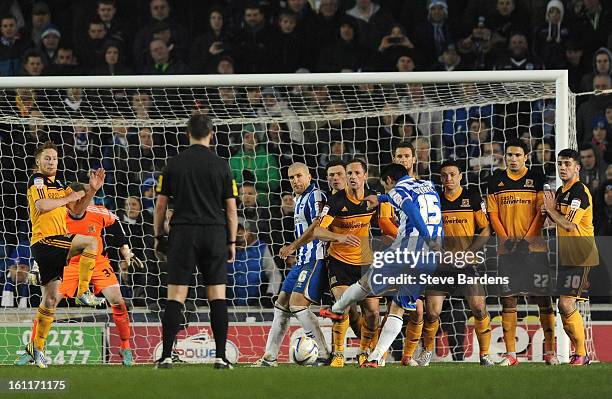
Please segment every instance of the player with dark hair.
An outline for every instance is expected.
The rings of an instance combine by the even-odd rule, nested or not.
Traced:
[[[439,239],[443,236],[439,197],[431,181],[417,180],[408,175],[406,168],[399,164],[391,164],[384,169],[381,174],[381,182],[388,194],[378,195],[369,194],[364,200],[369,203],[368,209],[375,207],[384,202],[390,202],[396,210],[400,219],[400,224],[397,237],[392,247],[399,249],[400,245],[416,253],[420,251],[438,251],[440,247]],[[408,295],[406,292],[400,291],[394,296],[389,309],[389,315],[382,329],[377,346],[369,355],[366,361],[359,366],[366,367],[378,367],[384,354],[401,330],[403,323],[402,316],[406,310],[415,310],[417,293]],[[334,320],[342,320],[345,309],[353,303],[361,301],[369,295],[378,294],[379,288],[373,286],[370,280],[371,272],[375,269],[371,267],[367,273],[346,289],[331,309],[321,309],[321,316],[330,318]],[[425,270],[436,265],[428,261],[423,262],[419,261],[416,265],[417,269]],[[418,291],[420,287],[414,286],[413,290]],[[422,214],[427,215],[424,220]]]
[[[571,357],[570,364],[580,366],[589,364],[590,360],[586,350],[584,324],[583,320],[576,306],[576,302],[588,300],[589,274],[591,268],[599,265],[599,255],[594,238],[593,215],[593,201],[590,193],[585,184],[579,181],[580,163],[580,156],[578,152],[572,149],[564,149],[558,153],[557,160],[558,172],[563,185],[557,189],[556,196],[550,191],[545,191],[543,208],[551,219],[556,223],[559,246],[559,266],[557,280],[557,292],[560,296],[558,305],[564,329],[572,342],[575,352]]]
[[[29,180],[27,195],[32,226],[31,251],[39,269],[32,274],[41,286],[42,300],[34,320],[36,335],[31,343],[27,345],[25,351],[34,361],[38,367],[47,368],[47,363],[43,353],[44,343],[49,333],[57,305],[58,289],[66,263],[72,257],[80,254],[79,267],[79,281],[76,302],[81,305],[97,306],[103,302],[89,291],[89,283],[94,267],[98,249],[96,237],[68,233],[66,221],[66,205],[84,198],[76,207],[75,211],[81,214],[104,182],[105,173],[103,168],[91,173],[88,192],[74,192],[56,179],[58,160],[57,146],[52,141],[47,141],[37,148],[34,154],[36,170]]]
[[[460,164],[455,161],[446,161],[441,166],[441,177],[443,189],[441,196],[441,204],[444,233],[444,247],[445,251],[465,254],[460,259],[465,259],[466,254],[470,254],[469,258],[476,259],[474,254],[485,246],[490,236],[490,228],[486,213],[486,205],[478,192],[471,192],[461,186],[462,174]],[[426,315],[423,330],[423,344],[424,348],[418,360],[420,366],[428,366],[432,358],[435,339],[440,323],[439,317],[446,294],[462,297],[466,299],[474,317],[475,331],[479,345],[480,365],[489,366],[495,365],[488,355],[491,338],[491,328],[489,315],[486,309],[486,300],[484,291],[482,286],[475,284],[464,286],[459,286],[455,284],[439,284],[426,287],[425,292]],[[475,276],[474,265],[465,265],[460,268],[457,264],[447,265],[441,264],[434,276],[443,277],[455,276],[455,282],[459,270],[466,275]]]
[[[233,368],[227,359],[225,351],[228,327],[228,315],[226,299],[227,262],[234,262],[238,221],[236,202],[238,191],[228,164],[210,150],[210,144],[213,133],[212,121],[207,115],[197,113],[191,116],[186,129],[190,144],[189,148],[168,160],[156,187],[157,197],[154,219],[156,257],[164,262],[167,258],[168,278],[168,298],[162,321],[163,333],[163,352],[157,363],[157,368],[172,368],[171,354],[174,341],[180,325],[181,312],[195,268],[202,273],[204,282],[207,286],[207,297],[210,308],[210,320],[216,346],[215,369]],[[171,199],[174,205],[168,243],[164,232],[166,209]]]
[[[544,220],[542,213],[544,176],[526,166],[530,150],[523,141],[516,140],[505,143],[505,153],[506,169],[495,171],[488,181],[487,208],[491,225],[498,237],[499,246],[498,250],[499,258],[498,275],[508,277],[510,282],[501,292],[503,335],[506,348],[506,353],[498,365],[505,366],[513,366],[518,364],[516,353],[517,295],[522,293],[540,295],[534,297],[539,307],[540,319],[545,338],[544,344],[545,352],[544,358],[547,364],[552,365],[559,364],[555,352],[555,316],[549,292],[549,283],[547,247],[542,235],[542,228]]]

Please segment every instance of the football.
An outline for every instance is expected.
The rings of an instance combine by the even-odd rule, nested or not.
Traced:
[[[310,365],[314,363],[318,357],[319,349],[317,344],[315,340],[306,336],[301,336],[294,340],[290,348],[290,357],[293,362],[299,365]]]

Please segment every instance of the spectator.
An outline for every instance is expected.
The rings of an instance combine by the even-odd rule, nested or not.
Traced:
[[[241,185],[244,180],[243,173],[246,171],[250,172],[255,178],[256,187],[259,194],[258,203],[263,206],[267,206],[270,202],[269,194],[276,191],[280,185],[280,175],[277,162],[272,155],[268,154],[264,145],[258,145],[256,136],[253,125],[247,125],[243,133],[242,149],[235,155],[230,158],[229,162],[236,182]]]
[[[11,15],[1,17],[0,22],[0,30],[1,34],[0,41],[0,76],[11,76],[18,75],[21,67],[21,58],[27,48],[31,47],[31,42],[26,38],[21,38],[18,36],[17,23],[17,19]]]
[[[15,107],[17,112],[19,116],[23,117],[32,115],[33,111],[37,111],[37,91],[31,89],[20,88],[16,90],[15,103]]]
[[[23,58],[23,63],[22,70],[21,74],[25,76],[38,76],[42,75],[45,68],[45,65],[43,61],[43,57],[41,53],[35,50],[27,50]]]
[[[149,55],[149,45],[153,36],[153,29],[156,24],[160,22],[164,22],[168,24],[170,31],[170,35],[174,43],[178,43],[180,48],[185,48],[189,40],[188,34],[181,24],[173,19],[170,15],[171,10],[167,0],[151,0],[149,4],[150,18],[149,22],[136,33],[133,46],[134,64],[141,71],[147,63]]]
[[[428,13],[427,18],[415,31],[414,41],[417,49],[422,57],[422,64],[424,68],[429,69],[435,64],[438,59],[448,47],[448,45],[455,43],[455,34],[451,29],[447,22],[448,18],[448,6],[446,0],[431,0],[428,5]]]
[[[482,70],[487,69],[492,62],[491,59],[495,56],[494,47],[493,32],[485,24],[486,19],[484,16],[480,16],[477,23],[472,29],[470,35],[465,38],[460,40],[458,44],[458,48],[459,52],[465,60],[466,64],[470,66],[471,69],[478,70]]]
[[[153,215],[154,208],[155,204],[155,191],[156,179],[152,176],[144,180],[140,187],[141,199],[143,210],[147,212],[151,215]]]
[[[279,20],[284,11],[290,14],[295,15],[296,19],[296,26],[295,30],[298,34],[300,36],[306,39],[309,39],[313,37],[316,29],[315,14],[312,9],[311,6],[307,0],[287,0],[285,10],[279,13]],[[310,48],[310,42],[305,45]]]
[[[496,9],[486,20],[485,25],[491,30],[492,36],[492,45],[501,49],[505,47],[509,44],[512,35],[519,32],[525,36],[531,32],[528,26],[529,21],[524,12],[517,7],[516,0],[497,0]]]
[[[42,2],[37,2],[33,4],[32,12],[31,25],[29,28],[29,38],[33,43],[35,47],[40,47],[41,41],[41,33],[43,32],[43,28],[48,25],[51,21],[51,15],[49,7],[46,3]]]
[[[152,117],[152,100],[150,95],[144,92],[140,92],[132,95],[130,102],[132,111],[135,117],[139,119],[147,119]]]
[[[571,23],[571,30],[573,37],[585,39],[585,57],[590,58],[598,48],[606,46],[610,29],[610,12],[603,7],[600,0],[585,0],[576,2],[573,9],[573,17]]]
[[[562,69],[565,64],[565,57],[564,44],[570,36],[570,32],[563,20],[564,16],[564,8],[563,3],[559,0],[552,0],[548,2],[546,9],[545,22],[546,23],[536,28],[533,40],[533,53],[538,55],[547,69]]]
[[[565,44],[565,62],[563,68],[568,70],[568,81],[569,87],[572,92],[577,93],[582,90],[582,80],[584,75],[588,72],[588,68],[585,64],[583,57],[583,47],[576,39],[569,39]],[[592,86],[592,80],[591,82],[591,88]]]
[[[150,43],[149,47],[150,49],[150,55],[153,62],[150,66],[145,69],[145,73],[151,75],[172,75],[189,74],[190,72],[189,68],[179,59],[172,59],[170,56],[170,49],[162,39],[153,39]]]
[[[239,197],[238,216],[246,220],[256,223],[259,239],[270,244],[272,242],[270,235],[271,229],[270,225],[271,221],[271,217],[269,208],[258,204],[259,196],[255,184],[252,182],[246,181],[240,186],[239,193]]]
[[[438,59],[437,63],[434,65],[434,69],[440,71],[463,71],[468,69],[464,64],[461,56],[458,52],[456,46],[450,43],[442,54]]]
[[[99,65],[92,70],[91,71],[91,75],[100,75],[104,76],[109,75],[111,76],[116,75],[133,75],[134,71],[123,63],[123,58],[121,52],[121,48],[116,41],[107,41],[104,45],[103,55],[104,53],[104,63]]]
[[[588,100],[579,106],[576,115],[577,140],[579,144],[584,142],[591,143],[592,135],[592,122],[594,117],[603,113],[608,106],[612,105],[612,95],[608,94],[603,94],[601,95],[591,95]],[[593,83],[592,90],[607,90],[612,88],[612,78],[608,75],[598,75],[593,78]]]
[[[89,22],[87,33],[87,37],[83,39],[77,40],[77,54],[82,68],[87,71],[91,71],[93,68],[103,64],[105,51],[104,46],[107,34],[106,25],[98,19],[94,19]]]
[[[336,39],[342,16],[342,13],[339,8],[338,0],[321,0],[320,2],[319,9],[314,21],[315,27],[312,38],[318,47],[323,43],[330,43]]]
[[[379,71],[388,71],[392,70],[399,56],[409,53],[411,54],[415,47],[414,45],[406,35],[403,27],[399,24],[394,24],[391,29],[388,35],[383,37],[378,48],[378,52],[376,55],[377,60],[372,63]]]
[[[139,128],[138,135],[138,145],[130,145],[128,151],[129,155],[128,164],[128,169],[130,173],[130,182],[144,182],[148,176],[152,176],[157,172],[161,172],[166,156],[166,152],[162,146],[156,146],[154,142],[153,132],[149,127]]]
[[[601,115],[594,117],[593,121],[592,138],[591,143],[599,152],[603,157],[606,162],[609,162],[610,155],[612,152],[612,148],[609,144],[607,137],[608,132],[610,128],[605,117]]]
[[[581,163],[580,175],[580,179],[589,189],[595,202],[600,199],[600,194],[599,190],[606,177],[606,170],[607,166],[604,162],[598,150],[591,143],[586,143],[579,146]],[[600,203],[595,203],[596,208]]]
[[[494,69],[499,70],[527,70],[542,69],[542,65],[540,63],[534,56],[530,54],[526,36],[521,33],[515,33],[510,36],[507,53],[499,58]],[[499,0],[502,1],[510,1],[508,0]]]
[[[359,42],[357,31],[357,26],[354,20],[350,18],[345,17],[340,21],[339,32],[339,37],[330,44],[324,47],[320,53],[317,69],[318,72],[357,72],[361,70],[369,56],[369,51],[363,46]]]
[[[234,62],[233,58],[227,55],[216,59],[219,61],[217,62],[216,67],[213,73],[222,74],[233,74],[235,73],[235,69]]]
[[[290,267],[295,263],[295,255],[283,261],[278,256],[281,247],[290,243],[295,239],[294,211],[295,203],[292,192],[285,192],[281,194],[281,203],[280,207],[276,206],[271,207],[272,218],[270,222],[272,230],[271,237],[272,241],[271,250],[274,256],[275,261],[279,269],[285,269],[286,265]]]
[[[43,61],[45,65],[49,65],[54,62],[57,55],[58,50],[61,37],[61,33],[55,25],[49,24],[43,28],[41,35],[41,42],[40,51],[44,58]]]
[[[283,73],[293,73],[302,68],[312,69],[311,61],[308,56],[309,52],[307,47],[306,38],[303,34],[296,31],[297,19],[297,15],[289,11],[282,11],[279,16],[278,21],[278,29],[274,34],[271,43],[270,53],[271,59],[275,61],[271,69],[272,72]]]
[[[321,153],[318,164],[318,167],[324,171],[327,165],[331,162],[340,160],[344,162],[347,162],[352,159],[356,156],[360,154],[353,149],[351,145],[341,140],[336,140],[332,139],[326,149]],[[319,171],[319,175],[321,175],[322,171]]]
[[[347,15],[355,19],[357,25],[359,42],[362,46],[370,51],[375,51],[384,35],[389,32],[394,21],[392,17],[388,15],[381,9],[380,5],[369,0],[356,0],[354,7],[346,11]]]
[[[585,75],[584,76],[581,83],[581,92],[591,91],[592,87],[593,78],[597,75],[607,75],[612,76],[612,52],[604,47],[600,47],[595,53],[592,64],[593,72]]]
[[[100,137],[89,129],[89,127],[82,125],[75,125],[70,136],[66,135],[62,141],[61,149],[62,157],[60,162],[63,163],[62,169],[64,172],[64,179],[68,181],[88,181],[89,177],[88,172],[101,167],[101,160],[102,158]]]
[[[55,57],[51,64],[47,66],[46,75],[65,76],[73,76],[82,75],[82,73],[77,60],[73,49],[65,44],[64,45],[60,43]]]
[[[191,46],[190,61],[190,66],[195,73],[208,73],[212,70],[217,70],[220,62],[216,62],[220,57],[232,54],[233,39],[225,23],[225,18],[221,8],[217,7],[212,7],[208,15],[208,29],[204,34],[196,38]]]
[[[272,307],[272,297],[278,293],[282,277],[274,261],[268,245],[257,238],[257,228],[254,223],[247,221],[238,226],[235,261],[228,265],[227,299],[231,301],[234,306],[261,306]]]
[[[552,187],[556,187],[556,178],[557,174],[556,169],[556,165],[554,159],[554,145],[550,141],[544,140],[538,140],[532,153],[531,162],[531,167],[540,170],[545,177],[547,182]]]
[[[262,90],[262,99],[264,107],[260,112],[260,116],[264,117],[264,116],[282,119],[293,119],[296,115],[295,111],[290,108],[286,101],[281,98],[279,93],[273,87],[269,87]],[[288,124],[291,142],[301,144],[304,142],[304,133],[300,122],[290,121]]]
[[[103,151],[103,166],[107,173],[107,182],[112,189],[109,193],[113,198],[125,198],[129,195],[138,194],[131,191],[128,193],[128,150],[129,146],[128,135],[128,131],[121,121],[117,120],[112,122],[112,129],[110,141],[110,145],[106,146]]]
[[[118,18],[117,13],[116,0],[97,0],[96,14],[99,19],[105,26],[108,37],[123,43],[127,41],[129,35],[123,22]]]
[[[440,167],[438,163],[431,159],[431,144],[429,138],[421,137],[416,139],[414,143],[417,160],[416,171],[417,175],[421,178],[428,179],[436,182],[440,182]]]
[[[19,241],[10,254],[8,258],[7,273],[7,279],[2,294],[2,306],[8,306],[13,307],[16,299],[17,307],[22,309],[28,307],[28,302],[30,295],[28,284],[28,273],[33,263],[33,259],[30,252],[30,243],[26,234],[18,232]]]
[[[396,61],[394,70],[398,72],[413,72],[416,68],[416,64],[413,57],[410,52],[402,55],[399,55]]]
[[[601,201],[602,205],[597,213],[593,218],[595,230],[595,236],[612,236],[612,180],[608,179],[602,186],[603,198]]]
[[[262,8],[258,5],[254,3],[249,3],[245,8],[243,29],[240,31],[236,40],[237,62],[240,71],[246,73],[263,73],[270,70],[271,61],[271,47],[273,32],[269,26],[267,26]]]
[[[61,99],[61,105],[53,104],[55,114],[61,117],[72,118],[94,118],[95,116],[92,108],[86,100],[83,89],[79,88],[69,88],[64,91],[64,94]]]

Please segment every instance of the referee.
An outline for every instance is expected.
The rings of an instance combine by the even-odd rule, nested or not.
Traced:
[[[168,263],[168,296],[162,322],[163,330],[163,353],[157,364],[158,368],[172,368],[171,352],[179,328],[181,312],[195,267],[202,273],[207,292],[210,309],[210,320],[216,346],[215,369],[233,368],[225,356],[228,322],[226,295],[227,262],[233,262],[235,255],[235,245],[237,230],[237,211],[236,204],[237,188],[228,164],[209,149],[212,136],[212,122],[206,115],[197,114],[190,117],[187,126],[190,147],[169,160],[156,186],[157,196],[154,219],[155,239],[155,252],[158,259]],[[175,210],[170,223],[170,234],[167,242],[163,232],[167,206],[171,197]]]

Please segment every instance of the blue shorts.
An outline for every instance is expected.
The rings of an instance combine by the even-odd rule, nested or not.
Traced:
[[[323,259],[319,259],[314,261],[294,266],[286,277],[281,287],[281,291],[288,293],[296,292],[304,295],[307,299],[313,303],[319,303],[326,286],[327,278],[326,280],[325,263]]]
[[[393,297],[392,301],[396,304],[402,308],[407,311],[415,311],[416,309],[416,302],[418,298],[413,296],[403,296],[397,295]]]

